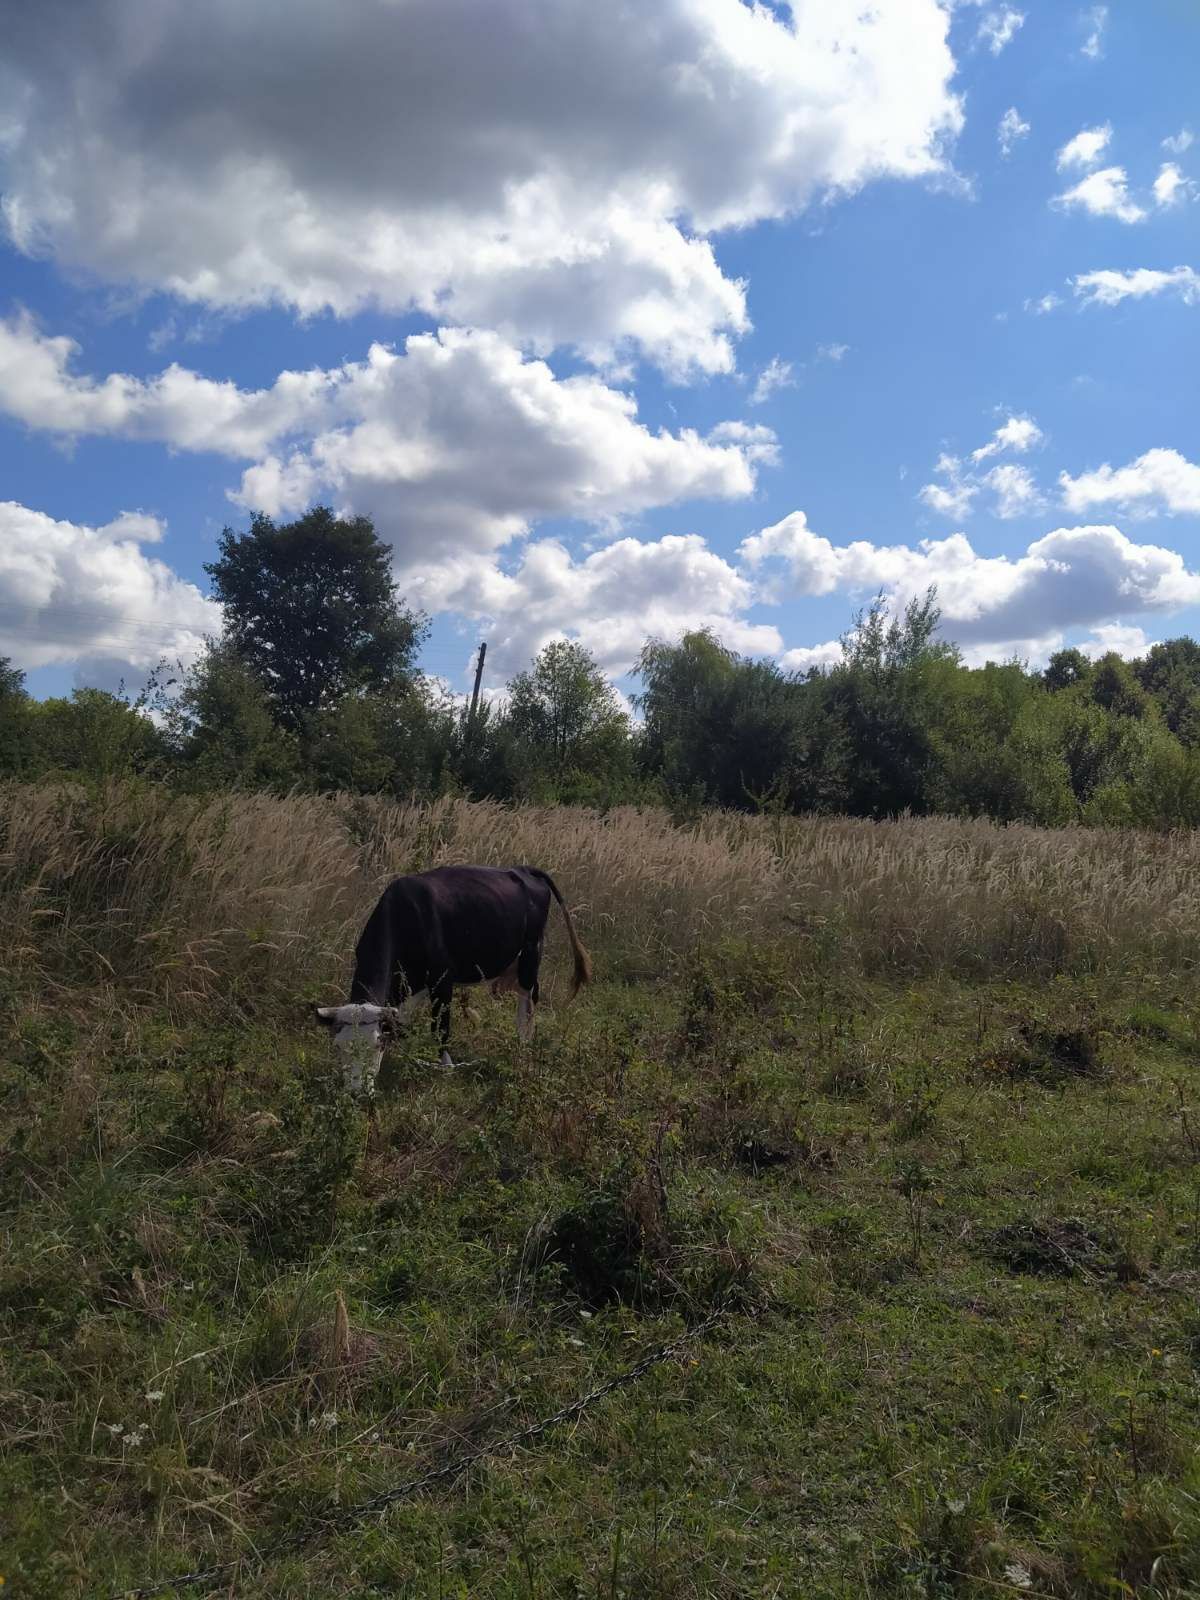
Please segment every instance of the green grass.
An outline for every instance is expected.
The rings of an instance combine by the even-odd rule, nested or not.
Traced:
[[[677,982],[597,985],[573,1007],[544,1013],[536,1046],[517,1049],[509,1006],[479,999],[477,1022],[455,1022],[465,1066],[447,1074],[420,1070],[421,1034],[389,1061],[373,1128],[341,1092],[325,1042],[293,1016],[183,1025],[140,1005],[4,992],[0,1192],[0,1568],[11,1596],[92,1596],[241,1555],[243,1567],[217,1591],[241,1596],[748,1597],[1200,1595],[1200,1097],[1193,995],[1152,979],[1060,979],[1048,984],[874,983],[780,945],[729,944]],[[549,1413],[728,1302],[729,1314],[700,1340],[561,1428],[360,1525],[323,1527],[354,1503]],[[290,1532],[313,1535],[296,1551],[259,1564],[253,1552]]]

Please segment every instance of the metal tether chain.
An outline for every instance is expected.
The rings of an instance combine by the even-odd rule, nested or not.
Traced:
[[[109,1600],[140,1600],[180,1588],[215,1584],[249,1562],[260,1567],[273,1558],[297,1549],[321,1535],[344,1529],[461,1472],[480,1460],[506,1453],[537,1438],[563,1422],[580,1414],[608,1394],[633,1383],[713,1327],[728,1312],[728,1303],[722,1303],[701,1321],[666,1344],[649,1352],[628,1368],[545,1417],[504,1438],[460,1454],[445,1465],[333,1513],[311,1527],[286,1536],[262,1548],[214,1566],[168,1577],[141,1586],[114,1591]]]

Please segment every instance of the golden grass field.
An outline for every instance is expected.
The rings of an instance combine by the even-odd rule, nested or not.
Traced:
[[[6,959],[75,987],[86,962],[89,978],[184,1009],[256,980],[275,998],[342,981],[358,928],[390,877],[450,862],[539,864],[559,875],[590,941],[619,973],[655,975],[721,934],[785,941],[798,949],[834,940],[864,973],[1047,975],[1060,971],[1119,972],[1133,965],[1191,971],[1200,934],[1200,836],[1093,829],[1042,830],[979,820],[768,818],[715,814],[678,828],[661,811],[518,808],[450,799],[404,806],[376,800],[238,795],[199,802],[161,789],[114,790],[101,799],[66,789],[13,789],[0,796],[0,876]]]

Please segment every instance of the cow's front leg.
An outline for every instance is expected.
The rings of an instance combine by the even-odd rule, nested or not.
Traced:
[[[453,986],[451,982],[443,981],[431,989],[431,1026],[440,1048],[440,1064],[444,1067],[452,1067],[453,1063],[449,1047],[451,1028],[453,993]]]

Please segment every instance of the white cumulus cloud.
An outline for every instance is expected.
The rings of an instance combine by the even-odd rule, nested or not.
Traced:
[[[983,480],[995,495],[994,514],[1005,520],[1028,514],[1038,509],[1042,503],[1041,495],[1028,469],[1016,463],[1003,463],[989,470]]]
[[[1145,655],[1154,643],[1140,626],[1117,623],[1099,625],[1091,630],[1091,636],[1081,644],[1080,648],[1085,655],[1096,658],[1115,653],[1127,659],[1136,659]]]
[[[970,515],[972,504],[979,491],[975,485],[955,481],[944,485],[930,483],[922,486],[918,497],[931,509],[952,520],[963,520]]]
[[[986,460],[1007,452],[1023,454],[1041,443],[1045,435],[1032,416],[1012,413],[997,427],[988,441],[971,452],[969,468],[960,458],[945,452],[936,461],[934,471],[943,481],[924,484],[917,497],[932,510],[953,520],[965,520],[981,492],[986,488],[993,494],[992,513],[1006,519],[1034,511],[1043,503],[1030,471],[1014,463],[1004,463],[984,472],[978,470]]]
[[[1153,185],[1153,191],[1156,204],[1162,208],[1168,208],[1179,203],[1194,186],[1175,162],[1163,163]]]
[[[578,638],[611,674],[628,672],[647,637],[677,638],[685,631],[709,627],[731,648],[758,655],[779,653],[783,644],[774,625],[750,623],[743,615],[755,596],[751,581],[708,547],[699,535],[670,535],[649,542],[624,537],[579,560],[554,539],[532,541],[512,574],[478,563],[464,564],[453,587],[443,592],[442,602],[479,621],[488,633],[488,660],[504,677],[523,667],[550,640],[565,634]]]
[[[652,432],[638,421],[635,398],[587,374],[559,380],[544,361],[529,358],[494,332],[454,329],[408,337],[401,352],[376,343],[363,361],[301,373],[282,373],[268,390],[250,391],[208,380],[175,365],[151,380],[116,373],[99,380],[73,372],[74,343],[42,334],[27,317],[0,323],[0,410],[34,427],[61,433],[157,440],[175,449],[211,451],[251,461],[235,494],[239,503],[274,515],[293,514],[321,497],[374,516],[402,566],[469,550],[494,551],[548,517],[569,517],[603,525],[685,498],[735,498],[752,492],[758,467],[775,459],[775,435],[767,428],[735,420],[720,424],[704,438],[691,429]]]
[[[1064,209],[1081,209],[1095,216],[1110,216],[1128,225],[1144,220],[1146,213],[1129,195],[1125,169],[1119,166],[1111,166],[1091,172],[1077,184],[1054,198],[1052,203]]]
[[[0,651],[25,669],[67,662],[104,662],[106,677],[143,672],[163,656],[186,659],[197,654],[205,636],[220,631],[219,608],[142,547],[162,540],[163,526],[156,518],[137,513],[123,514],[104,526],[92,527],[56,519],[10,500],[0,503]]]
[[[748,326],[744,285],[723,275],[710,239],[722,230],[783,216],[883,177],[916,178],[947,172],[947,146],[962,124],[945,9],[935,0],[877,0],[868,8],[821,0],[784,10],[732,0],[662,0],[651,12],[623,15],[587,0],[560,0],[544,15],[521,0],[359,0],[214,0],[200,7],[183,0],[42,1],[8,9],[0,87],[6,109],[0,158],[4,227],[18,249],[109,280],[221,309],[280,304],[301,313],[418,309],[440,322],[491,328],[539,354],[567,344],[606,366],[625,348],[648,356],[674,376],[732,370],[732,340]]]
[[[1065,472],[1060,475],[1063,504],[1073,512],[1086,513],[1098,506],[1117,506],[1128,511],[1152,512],[1161,509],[1170,514],[1200,515],[1200,467],[1174,449],[1156,448],[1146,452],[1127,465],[1116,469],[1107,463],[1095,470],[1073,478]]]
[[[1162,147],[1172,153],[1177,155],[1185,153],[1194,143],[1195,135],[1190,128],[1184,127],[1177,134],[1162,139]]]
[[[797,673],[805,673],[814,668],[828,668],[838,665],[844,658],[844,651],[840,640],[830,640],[811,646],[795,647],[784,652],[780,658],[780,663],[785,670]]]
[[[939,459],[935,470],[944,474],[946,480],[941,483],[931,482],[922,486],[918,493],[918,498],[933,511],[950,519],[961,521],[966,519],[971,513],[973,502],[979,492],[978,483],[964,480],[961,474],[961,463],[955,458],[944,455]]]
[[[175,364],[150,380],[114,373],[100,380],[70,370],[80,349],[70,338],[43,334],[29,316],[21,313],[0,322],[0,411],[33,428],[70,436],[99,435],[159,441],[179,449],[210,451],[236,457],[254,456],[265,450],[273,440],[308,424],[325,409],[340,380],[338,374],[319,371],[282,373],[270,390],[243,391],[230,381],[211,381]]]
[[[1031,542],[1021,556],[982,556],[962,533],[909,545],[884,546],[861,540],[839,546],[812,531],[800,511],[744,540],[740,552],[749,569],[782,569],[788,587],[773,594],[827,595],[842,591],[859,596],[882,590],[897,607],[936,584],[945,635],[962,643],[976,658],[1034,651],[1072,628],[1097,628],[1131,615],[1171,612],[1200,602],[1200,572],[1189,569],[1178,551],[1133,541],[1113,525],[1061,527]]]
[[[978,462],[1007,450],[1024,453],[1042,441],[1043,432],[1031,416],[1012,414],[995,431],[990,441],[972,452],[972,461]]]
[[[1141,299],[1169,292],[1177,292],[1186,305],[1200,302],[1200,273],[1189,266],[1179,266],[1169,270],[1142,268],[1129,270],[1101,269],[1078,275],[1071,280],[1075,294],[1084,300],[1085,305],[1115,306],[1127,298]]]
[[[1096,127],[1083,129],[1058,150],[1056,157],[1057,170],[1062,171],[1075,167],[1089,168],[1095,165],[1111,140],[1113,130],[1110,122]]]

